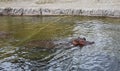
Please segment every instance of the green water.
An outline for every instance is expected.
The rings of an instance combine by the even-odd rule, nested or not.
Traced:
[[[66,21],[62,21],[62,22],[60,21],[67,17],[59,17],[61,18],[57,17],[0,17],[0,34],[1,32],[0,39],[1,43],[0,44],[0,48],[11,47],[12,49],[16,49],[18,46],[18,48],[21,47],[20,49],[23,47],[26,46],[27,48],[31,47],[35,48],[37,47],[40,48],[38,47],[46,48],[46,44],[44,43],[47,43],[49,41],[50,43],[47,48],[51,47],[49,46],[51,45],[55,45],[51,43],[55,40],[61,39],[59,38],[64,38],[70,35],[71,33],[72,35],[72,29],[74,25],[72,22],[68,22],[69,24],[66,23]],[[27,58],[35,59],[34,58],[39,56],[40,54],[43,57],[49,54],[49,51],[38,51],[38,52],[35,52],[29,55],[28,53],[28,58],[27,56],[23,56],[21,53],[20,56]],[[7,55],[7,54],[2,57],[0,58],[4,58],[9,56],[13,54],[11,54]],[[29,51],[29,49],[27,50],[26,51],[25,49],[21,51],[31,52],[32,52],[31,50]],[[3,52],[2,51],[1,53],[1,57],[2,55],[2,53],[4,53],[8,51],[9,51],[9,49]],[[32,44],[31,46],[27,44],[30,44],[28,43]],[[41,53],[37,53],[39,52],[40,52]],[[33,48],[29,48],[31,49]],[[20,50],[18,50],[20,51],[22,50]]]
[[[70,37],[72,37],[75,31],[73,31],[77,24],[76,22],[83,22],[83,23],[87,21],[93,21],[95,20],[103,22],[106,24],[120,24],[120,22],[119,18],[115,18],[97,17],[89,17],[71,16],[54,16],[34,17],[17,17],[4,16],[0,17],[0,61],[7,61],[4,59],[11,59],[10,63],[19,63],[20,61],[20,59],[26,59],[32,61],[41,60],[48,56],[52,54],[57,50],[55,49],[57,45],[53,42],[57,42],[56,41]],[[50,57],[45,60],[43,60],[43,63],[47,63],[46,62],[53,57]],[[24,64],[25,60],[23,63]]]
[[[0,39],[0,47],[1,49],[7,47],[11,47],[12,49],[16,49],[16,47],[21,47],[25,46],[32,47],[40,47],[42,46],[44,48],[46,45],[47,41],[53,42],[51,41],[55,40],[59,40],[58,39],[67,37],[72,35],[73,31],[71,30],[73,29],[76,22],[79,21],[85,21],[94,20],[98,20],[109,23],[110,22],[115,23],[119,23],[120,21],[119,19],[106,18],[96,17],[86,17],[72,16],[74,17],[68,16],[61,16],[57,17],[59,16],[49,17],[50,16],[46,17],[18,17],[2,16],[4,17],[0,17],[0,34],[1,32]],[[10,50],[8,49],[3,52],[0,52],[1,57],[0,58],[4,58],[9,56],[13,54],[7,54],[2,56],[2,53],[5,53]],[[44,55],[42,56],[49,54],[47,50],[47,52],[43,51],[45,52],[38,51]],[[34,54],[32,54],[30,58],[34,59]],[[35,52],[35,54],[38,58],[39,54],[39,52],[37,56]],[[44,42],[42,43],[39,41],[43,41],[44,39]],[[30,41],[31,45],[26,45],[29,44]],[[27,50],[25,51],[29,52],[31,51]],[[38,45],[40,44],[40,43],[44,45]],[[38,41],[39,42],[34,42],[34,41]],[[22,56],[24,57],[26,57],[27,56]],[[19,55],[21,56],[23,55]],[[12,48],[13,47],[15,48]]]

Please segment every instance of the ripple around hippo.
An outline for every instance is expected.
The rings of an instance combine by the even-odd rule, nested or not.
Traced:
[[[86,22],[83,24],[78,24],[76,29],[75,27],[75,29],[76,31],[74,35],[75,38],[76,36],[80,35],[86,37],[90,38],[92,37],[96,37],[98,38],[94,38],[91,40],[95,39],[93,40],[98,39],[96,40],[94,45],[86,46],[85,45],[82,49],[76,46],[76,47],[68,49],[68,50],[63,49],[62,51],[61,49],[61,52],[54,56],[56,57],[52,58],[47,67],[48,71],[120,71],[120,68],[119,57],[116,56],[118,55],[117,53],[116,55],[114,51],[116,51],[116,53],[118,52],[114,49],[120,46],[119,45],[116,47],[117,44],[112,42],[114,41],[113,40],[114,40],[118,37],[116,35],[116,38],[112,36],[113,37],[109,37],[109,35],[112,33],[107,33],[110,31],[105,32],[105,31],[110,29],[107,29],[108,26],[113,28],[111,24],[104,24],[101,22]],[[91,32],[87,33],[87,31],[88,31],[91,30],[95,32]],[[116,26],[117,29],[118,25],[117,25],[113,25]],[[96,35],[94,35],[90,33],[94,33]],[[83,33],[78,33],[80,32],[85,32]],[[88,35],[90,36],[86,36],[86,34]],[[75,35],[75,34],[79,34],[77,35]],[[111,50],[108,49],[112,48],[111,49]],[[83,30],[86,29],[85,31]],[[118,34],[120,33],[115,33]],[[110,39],[114,39],[112,40]],[[102,26],[103,25],[105,26]]]
[[[113,56],[111,56],[105,53],[106,52],[101,52],[95,51],[89,54],[84,54],[82,55],[80,51],[79,46],[77,49],[77,47],[73,49],[69,49],[70,52],[65,52],[67,53],[63,52],[59,54],[64,54],[64,57],[60,57],[60,59],[56,60],[55,61],[53,57],[53,61],[50,62],[48,69],[48,71],[119,71],[120,69],[119,70],[119,66],[118,62],[119,63],[117,58]]]

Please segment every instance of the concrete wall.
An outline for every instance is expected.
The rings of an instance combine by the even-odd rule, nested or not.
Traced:
[[[12,0],[8,0],[12,2],[8,3],[4,2],[0,2],[0,15],[22,15],[20,16],[25,15],[76,15],[93,16],[103,16],[116,17],[120,17],[120,0]],[[9,1],[7,0],[0,0],[1,1]],[[19,1],[21,2],[18,2]],[[42,3],[44,4],[41,4]]]
[[[0,0],[0,2],[4,2],[11,1],[13,2],[18,1],[35,1],[40,3],[44,3],[42,2],[47,3],[51,3],[55,2],[59,3],[64,2],[75,2],[88,3],[120,3],[120,0]]]
[[[77,15],[92,16],[103,16],[116,17],[120,17],[120,11],[118,10],[108,10],[96,9],[98,10],[90,9],[49,9],[35,8],[0,8],[0,15],[21,15],[19,16],[26,15],[32,15],[30,16],[37,15]]]

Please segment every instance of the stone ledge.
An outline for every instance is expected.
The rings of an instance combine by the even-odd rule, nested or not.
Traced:
[[[120,17],[120,10],[116,10],[106,9],[69,9],[71,8],[65,9],[59,9],[55,8],[57,9],[43,8],[35,7],[29,8],[15,7],[3,7],[5,8],[0,8],[0,14],[1,16],[5,15],[18,16],[25,16],[23,15],[28,16],[35,16],[50,15],[75,15],[90,16],[100,16],[115,17]]]

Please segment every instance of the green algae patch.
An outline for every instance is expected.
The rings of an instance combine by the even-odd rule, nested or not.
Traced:
[[[20,40],[17,44],[18,45],[24,44],[26,42],[33,40],[52,40],[58,38],[62,38],[67,37],[67,36],[72,34],[72,30],[74,26],[72,25],[73,26],[66,24],[60,24],[54,23],[56,24],[52,23],[53,24],[49,23],[47,24],[36,24],[36,26],[34,27],[30,26],[27,26],[25,29],[27,30],[22,30],[17,32],[13,35],[17,36],[15,37]],[[26,29],[29,28],[30,28],[31,27],[31,29]],[[24,33],[26,34],[21,34]]]
[[[35,18],[27,17],[28,18],[22,17],[0,17],[1,21],[0,22],[0,32],[2,32],[6,33],[1,35],[0,44],[0,48],[4,50],[5,52],[0,51],[1,55],[0,59],[2,59],[13,56],[13,55],[17,55],[18,57],[33,60],[40,60],[48,56],[55,52],[53,51],[55,46],[55,45],[53,41],[58,39],[65,38],[71,35],[72,35],[73,32],[72,31],[74,27],[74,23],[70,21],[70,19],[69,18],[67,22],[65,19],[67,18],[59,17],[48,17],[38,18],[40,17]],[[9,46],[13,46],[14,49],[9,49],[8,50]],[[19,58],[14,60],[16,61],[12,61],[14,62],[18,62]],[[12,53],[8,53],[9,51],[13,51]],[[52,58],[50,57],[51,58],[47,58],[47,61]],[[6,35],[7,34],[10,33],[8,36],[7,38]],[[6,36],[4,37],[3,38],[2,36]],[[51,48],[52,46],[52,50]]]
[[[54,47],[56,47],[55,43],[54,45],[54,40],[58,40],[62,38],[63,39],[68,37],[71,36],[74,32],[73,30],[77,23],[83,21],[81,22],[94,20],[99,21],[100,21],[104,23],[108,23],[119,24],[120,20],[116,18],[96,17],[90,17],[72,16],[67,16],[69,17],[63,16],[59,16],[49,17],[51,16],[45,17],[11,17],[5,16],[7,17],[2,16],[4,17],[0,17],[0,32],[2,32],[2,34],[0,36],[0,59],[2,59],[15,55],[17,55],[19,60],[19,57],[22,58],[34,60],[40,60],[54,53]],[[17,59],[14,61],[17,62]],[[51,59],[51,57],[47,59]],[[46,44],[47,42],[47,46]],[[9,47],[10,46],[12,47]],[[51,49],[48,49],[49,48]]]
[[[12,36],[8,39],[7,40],[8,43],[10,40],[10,43],[16,46],[20,46],[25,44],[27,42],[34,40],[52,40],[60,38],[63,38],[68,36],[72,34],[72,30],[74,26],[74,23],[72,22],[67,21],[63,20],[67,18],[65,17],[50,17],[52,18],[48,17],[44,18],[45,17],[41,18],[38,18],[37,22],[35,19],[35,21],[31,18],[27,19],[27,18],[20,17],[22,18],[18,17],[4,17],[1,19],[3,19],[0,23],[0,31],[8,32],[8,33],[10,32],[11,33],[10,36]],[[34,21],[31,21],[32,20]],[[39,20],[41,21],[38,21]]]
[[[10,33],[9,36],[1,39],[0,40],[6,42],[4,43],[8,42],[6,43],[11,44],[14,46],[20,46],[24,45],[29,42],[36,40],[53,40],[61,38],[64,38],[69,36],[73,33],[72,29],[73,30],[75,23],[83,21],[87,21],[96,20],[101,21],[105,23],[119,23],[120,21],[118,18],[114,18],[100,17],[93,17],[77,16],[56,16],[50,17],[52,16],[40,17],[18,17],[2,16],[4,17],[0,17],[1,21],[0,22],[0,32],[3,32]],[[1,45],[3,45],[2,43]]]

